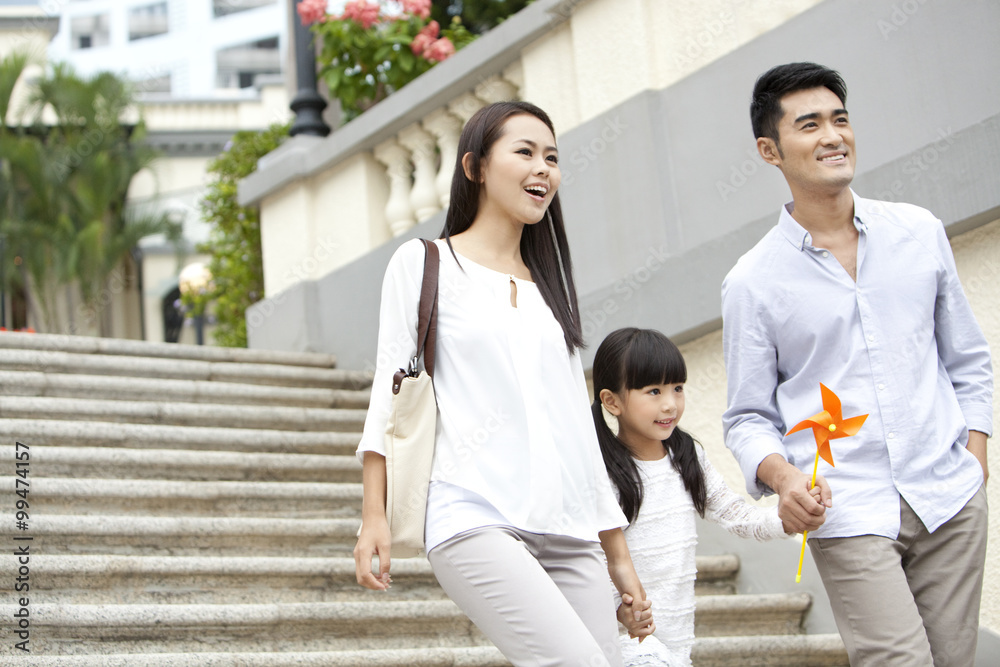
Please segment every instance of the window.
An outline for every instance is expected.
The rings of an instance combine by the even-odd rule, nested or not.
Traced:
[[[171,74],[165,74],[133,82],[136,92],[140,94],[159,93],[171,93]]]
[[[281,72],[281,57],[278,47],[278,37],[272,37],[223,49],[216,54],[218,88],[246,88],[252,86],[257,75]]]
[[[106,46],[110,43],[110,19],[108,14],[100,14],[96,15],[72,17],[70,22],[71,48],[76,49],[87,49]]]
[[[130,8],[128,16],[129,40],[133,41],[158,35],[168,32],[168,5],[165,1],[154,4]]]
[[[216,18],[244,11],[275,4],[276,0],[213,0],[213,13]]]

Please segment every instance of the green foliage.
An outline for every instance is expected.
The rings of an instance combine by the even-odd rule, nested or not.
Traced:
[[[449,23],[456,16],[474,34],[482,34],[493,28],[510,16],[520,11],[530,4],[533,0],[432,0],[431,17],[443,25]]]
[[[349,121],[430,69],[439,61],[447,57],[422,48],[419,44],[446,39],[456,51],[475,39],[458,17],[448,21],[438,34],[430,25],[430,19],[408,14],[390,15],[380,13],[376,22],[366,25],[353,18],[328,15],[325,20],[312,23],[312,30],[319,45],[318,74],[325,82],[333,99],[339,100],[345,121]],[[420,34],[431,33],[429,38]]]
[[[135,101],[127,82],[107,72],[88,78],[79,77],[67,65],[55,64],[29,87],[26,107],[18,112],[18,125],[0,127],[0,193],[0,230],[8,236],[7,280],[31,292],[29,303],[45,330],[75,332],[83,325],[97,325],[101,335],[109,334],[106,308],[119,288],[112,287],[110,278],[141,237],[162,232],[175,240],[180,232],[161,215],[142,215],[125,209],[126,193],[134,175],[150,165],[156,154],[142,143],[144,128],[140,121],[132,125],[123,123]],[[0,111],[9,112],[13,87],[29,63],[23,55],[11,55],[0,61]],[[55,312],[56,292],[72,285],[78,286],[84,303],[78,308],[68,301],[66,313]],[[54,116],[54,122],[43,120],[43,112]],[[20,267],[16,268],[13,257],[20,257]]]
[[[203,218],[211,225],[210,240],[198,250],[212,254],[209,269],[213,277],[210,289],[201,294],[187,293],[181,298],[187,308],[196,315],[203,313],[209,302],[214,302],[214,312],[217,322],[213,337],[218,345],[232,347],[247,347],[245,310],[264,296],[259,213],[256,207],[241,207],[237,202],[237,190],[239,181],[254,172],[260,158],[278,147],[288,135],[289,125],[274,124],[266,132],[243,131],[236,134],[225,151],[209,164],[208,170],[213,176],[201,205]]]

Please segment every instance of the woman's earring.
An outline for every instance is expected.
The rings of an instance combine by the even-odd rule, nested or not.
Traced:
[[[606,407],[602,404],[601,408],[603,417],[606,424],[613,434],[617,437],[619,433],[619,426],[618,417],[608,411]]]

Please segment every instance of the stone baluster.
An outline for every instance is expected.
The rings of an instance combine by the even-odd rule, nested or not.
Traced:
[[[386,220],[393,235],[397,236],[416,224],[410,201],[411,179],[413,167],[410,161],[410,153],[394,139],[388,139],[374,148],[374,156],[381,164],[385,165],[389,183],[389,195],[385,209]]]
[[[487,103],[492,103],[517,99],[518,95],[518,89],[515,84],[499,75],[495,75],[487,78],[474,89],[475,95]]]
[[[421,127],[418,122],[403,129],[398,135],[398,143],[410,151],[414,169],[414,176],[410,196],[410,202],[418,222],[425,220],[440,210],[439,199],[435,183],[437,173],[436,158],[436,144],[434,136]]]
[[[424,128],[436,137],[440,156],[440,163],[435,182],[440,208],[445,209],[449,206],[451,184],[456,162],[456,158],[460,133],[463,126],[463,120],[451,113],[445,107],[436,110],[424,119],[422,123]]]
[[[486,104],[484,101],[471,92],[464,93],[448,104],[448,111],[452,114],[460,119],[463,127],[474,114]]]

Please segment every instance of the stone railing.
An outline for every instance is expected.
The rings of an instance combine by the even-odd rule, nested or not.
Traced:
[[[372,152],[375,159],[385,167],[389,185],[387,200],[384,209],[384,219],[393,236],[397,236],[416,224],[429,218],[439,211],[447,208],[460,133],[468,119],[485,105],[494,102],[518,98],[520,75],[520,62],[500,74],[490,77],[470,91],[432,112],[420,121],[404,128],[396,135],[379,143]]]

